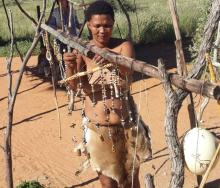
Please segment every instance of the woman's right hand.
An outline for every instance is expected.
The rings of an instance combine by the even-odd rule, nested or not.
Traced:
[[[68,68],[75,68],[76,66],[76,61],[78,53],[77,50],[73,50],[72,52],[68,52],[64,53],[63,58],[65,63]]]

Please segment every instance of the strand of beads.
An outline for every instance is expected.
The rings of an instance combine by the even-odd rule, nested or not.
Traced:
[[[105,75],[104,77],[105,71],[104,74],[102,69],[100,72],[101,82],[102,94],[102,98],[104,109],[104,111],[106,115],[106,122],[109,122],[109,116],[110,112],[109,114],[109,109],[107,108],[106,101],[107,97],[106,90],[105,84],[106,86],[106,82]]]
[[[114,114],[115,113],[114,100],[114,83],[115,79],[116,71],[114,68],[111,72],[110,83],[110,88],[111,102],[112,100],[111,105],[111,110]]]
[[[121,120],[121,124],[124,128],[125,124],[125,121],[123,113],[123,101],[124,97],[121,84],[123,83],[120,83],[120,74],[119,69],[117,64],[116,71],[117,69],[116,82],[116,86],[119,86],[118,93],[118,97],[120,101],[120,111],[121,115],[120,113],[121,118],[120,116]]]
[[[119,98],[119,91],[117,85],[120,83],[118,81],[117,68],[113,68],[113,70],[111,72],[112,82],[114,89],[115,94],[115,98]]]
[[[124,128],[125,124],[125,121],[123,113],[123,100],[124,96],[122,90],[122,88],[119,84],[119,91],[120,93],[119,98],[120,102],[121,106],[120,104],[121,119],[121,124]]]
[[[132,112],[130,103],[129,98],[129,93],[130,95],[129,91],[130,93],[129,88],[130,86],[129,85],[130,79],[129,81],[128,75],[126,72],[126,89],[124,93],[125,103],[128,113],[129,118],[129,122],[133,122],[134,121],[133,112]]]
[[[95,93],[94,84],[91,85],[92,97],[92,105],[94,108],[96,104]]]
[[[79,96],[79,98],[82,94],[82,81],[80,77],[79,80],[79,81],[77,85],[77,91],[75,95],[75,96]]]
[[[63,48],[61,42],[57,41],[59,40],[54,39],[54,53],[58,61],[58,62],[60,73],[61,78],[64,79],[66,78],[66,69],[65,65],[63,61],[63,52],[64,54],[66,50]]]
[[[97,102],[95,98],[95,91],[94,84],[91,84],[92,98],[92,104],[93,110],[94,114],[93,112],[94,118],[95,120],[97,116],[97,115],[95,111],[95,106]],[[98,124],[97,123],[97,125],[98,125]]]
[[[113,140],[112,133],[110,127],[110,111],[106,104],[107,95],[106,90],[106,86],[105,88],[106,82],[106,72],[102,72],[104,71],[102,69],[100,72],[101,81],[102,93],[102,99],[104,108],[104,112],[106,116],[106,121],[108,125],[108,131],[109,137],[112,143],[112,151],[115,152],[115,146]]]

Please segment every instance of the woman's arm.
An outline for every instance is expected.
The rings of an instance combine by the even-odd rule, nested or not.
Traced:
[[[126,41],[122,43],[120,55],[127,56],[125,57],[135,58],[135,52],[133,46],[133,45],[130,41]],[[130,75],[134,72],[133,71],[126,67],[122,66],[119,65],[120,71],[123,76]]]
[[[78,54],[76,50],[72,50],[74,51],[70,53],[64,53],[64,60],[66,67],[66,72],[67,78],[77,73],[78,72],[80,72],[80,67],[83,62],[82,62],[83,60],[81,56],[81,55]],[[77,90],[77,86],[79,82],[79,79],[75,79],[68,81],[70,88],[74,90]]]

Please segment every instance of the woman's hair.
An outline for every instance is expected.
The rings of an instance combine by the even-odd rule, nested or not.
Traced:
[[[103,14],[112,16],[111,17],[113,21],[114,19],[114,11],[112,6],[107,2],[102,0],[97,0],[99,1],[96,1],[92,3],[91,3],[86,12],[86,21],[89,21],[93,15],[97,15],[98,13],[98,15]]]

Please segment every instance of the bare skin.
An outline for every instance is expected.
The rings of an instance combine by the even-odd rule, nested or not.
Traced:
[[[106,120],[106,112],[104,111],[103,104],[101,87],[100,83],[95,85],[95,93],[92,93],[91,86],[87,77],[81,79],[83,88],[86,95],[85,104],[85,112],[87,117],[92,120],[102,125],[120,125],[122,118],[126,119],[128,117],[128,113],[125,107],[124,101],[122,101],[118,98],[114,98],[114,111],[110,110],[112,106],[112,100],[110,97],[110,91],[108,87],[106,92],[107,94],[106,105],[109,110],[109,121]],[[110,15],[100,14],[102,15],[93,15],[87,23],[87,25],[92,35],[92,39],[89,43],[97,46],[97,47],[106,49],[119,54],[129,57],[134,57],[134,50],[132,44],[128,41],[117,39],[111,38],[114,21],[112,19]],[[87,57],[80,55],[74,50],[72,53],[68,53],[64,54],[64,59],[67,66],[67,75],[68,77],[74,74],[74,72],[79,72],[94,68],[99,64],[103,65],[107,63],[102,57],[96,55],[91,59]],[[103,188],[114,188],[118,187],[117,182],[106,176],[99,174],[99,178]],[[120,71],[120,75],[123,80],[131,76],[132,72],[125,67],[119,66]],[[73,80],[69,82],[71,88],[76,89],[78,80]],[[134,179],[134,187],[139,188],[138,172]],[[96,103],[93,107],[92,100],[95,94]],[[94,80],[101,75],[94,74],[92,77]],[[130,85],[123,85],[122,88],[123,89]],[[131,185],[127,185],[126,187],[131,187]]]

